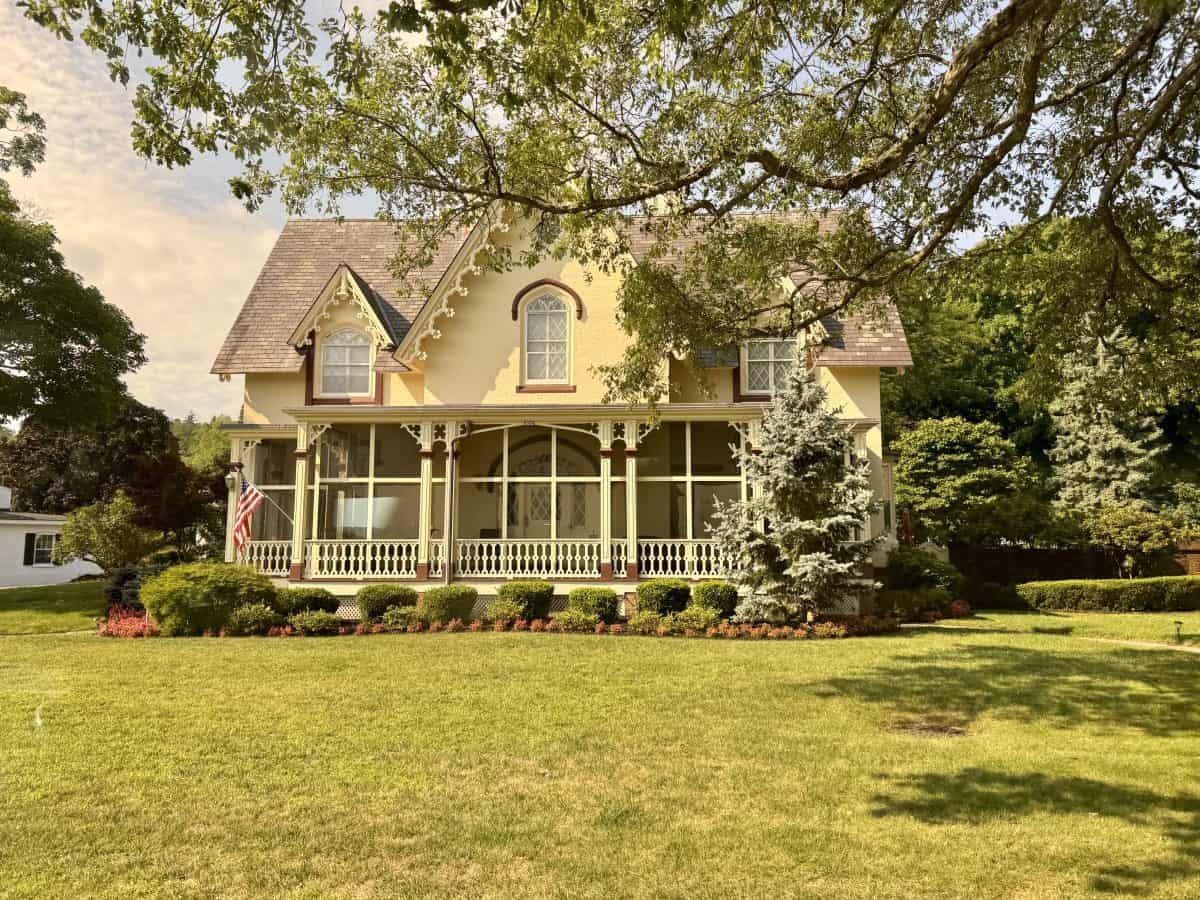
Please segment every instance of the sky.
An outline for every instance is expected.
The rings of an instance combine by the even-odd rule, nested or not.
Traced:
[[[54,224],[68,265],[126,313],[147,340],[148,364],[126,380],[135,398],[179,417],[191,411],[204,420],[216,414],[237,415],[241,399],[241,378],[222,384],[208,369],[286,218],[278,203],[251,214],[230,196],[226,181],[237,169],[230,159],[208,158],[183,169],[168,170],[141,159],[130,149],[131,91],[110,81],[102,58],[80,42],[63,42],[24,18],[13,3],[0,3],[0,83],[27,95],[28,104],[46,119],[47,159],[29,179],[10,172],[7,178],[22,206]]]

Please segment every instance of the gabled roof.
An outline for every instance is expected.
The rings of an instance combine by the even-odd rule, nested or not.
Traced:
[[[436,247],[431,264],[410,274],[411,287],[392,276],[390,262],[406,237],[392,223],[376,220],[324,220],[294,219],[287,222],[257,278],[211,369],[214,374],[239,374],[249,372],[295,372],[303,365],[303,355],[290,340],[344,265],[397,348],[409,346],[418,335],[409,333],[420,316],[423,321],[436,311],[425,309],[427,293],[416,286],[440,285],[458,260],[466,258],[468,238],[479,229],[460,228]],[[898,313],[892,306],[881,321],[851,315],[823,320],[832,340],[819,360],[826,365],[875,366],[909,366],[911,359]],[[645,227],[646,218],[632,219],[628,235],[632,256],[643,260],[655,241]],[[404,371],[406,367],[385,350],[379,351],[376,369],[380,371]],[[699,239],[698,233],[673,241],[674,260]],[[825,231],[835,226],[836,213],[823,214],[818,226]],[[728,357],[713,350],[714,357],[697,360],[702,366]]]
[[[293,219],[285,224],[210,370],[215,374],[238,374],[248,372],[289,372],[299,370],[304,357],[287,340],[341,265],[346,265],[398,344],[424,303],[424,293],[407,287],[392,275],[389,265],[404,237],[393,224],[377,220],[319,220]],[[435,283],[441,278],[470,230],[463,228],[438,246],[429,266],[412,274],[411,281]]]

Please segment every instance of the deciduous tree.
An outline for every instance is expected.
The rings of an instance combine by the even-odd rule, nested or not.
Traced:
[[[164,165],[186,165],[198,152],[229,151],[246,164],[232,189],[252,207],[278,189],[289,207],[335,210],[346,196],[377,195],[384,215],[406,219],[410,238],[396,262],[402,273],[428,258],[449,231],[499,216],[498,203],[538,222],[540,239],[518,262],[566,252],[625,274],[621,311],[637,338],[622,368],[607,373],[614,393],[642,397],[655,388],[655,365],[665,350],[736,341],[757,329],[791,333],[851,304],[869,310],[963,235],[1008,221],[1035,223],[1056,215],[1085,219],[1103,235],[1107,270],[1119,282],[1141,281],[1157,298],[1171,295],[1195,279],[1196,259],[1180,259],[1182,273],[1157,271],[1152,236],[1168,221],[1195,230],[1200,223],[1200,0],[911,0],[834,5],[816,0],[673,0],[397,2],[373,22],[355,10],[315,23],[300,0],[248,0],[230,8],[203,0],[26,0],[27,14],[62,37],[77,35],[107,58],[115,80],[129,81],[131,49],[153,51],[156,63],[135,94],[134,147]],[[625,253],[639,227],[653,246],[635,266]],[[502,269],[516,260],[498,251],[485,264]],[[1076,309],[1059,309],[1061,321],[1079,321]],[[630,217],[657,212],[651,225]],[[691,246],[671,252],[681,235]]]

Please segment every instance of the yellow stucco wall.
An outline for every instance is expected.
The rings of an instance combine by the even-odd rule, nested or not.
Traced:
[[[250,373],[245,376],[242,416],[246,424],[290,424],[295,421],[282,411],[286,408],[304,406],[305,396],[303,373],[291,374],[274,374]]]
[[[498,273],[489,271],[465,280],[470,294],[453,299],[454,316],[441,318],[435,323],[442,336],[425,341],[424,388],[425,404],[509,404],[600,403],[605,389],[591,367],[619,359],[630,339],[615,320],[619,276],[590,270],[570,259],[544,261],[535,268]],[[566,297],[571,313],[571,345],[569,380],[574,392],[517,392],[522,380],[523,315],[512,321],[512,301],[524,287],[543,279],[551,279],[567,285],[579,294],[583,305],[582,319],[575,319],[573,301]],[[510,247],[522,240],[517,228],[502,238]],[[522,306],[543,293],[537,289],[522,299]]]

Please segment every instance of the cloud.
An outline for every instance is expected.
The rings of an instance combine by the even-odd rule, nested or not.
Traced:
[[[129,92],[109,81],[102,59],[80,43],[59,42],[8,4],[0,6],[0,84],[27,94],[31,106],[47,119],[47,162],[30,178],[12,177],[10,182],[20,202],[39,211],[56,227],[68,265],[129,315],[137,329],[147,335],[148,364],[128,379],[133,395],[176,416],[191,410],[204,417],[219,413],[236,414],[240,400],[240,384],[221,384],[208,370],[283,222],[279,208],[252,216],[231,199],[225,181],[234,169],[228,160],[207,160],[182,170],[163,170],[136,157],[130,148],[129,123],[132,115]]]

